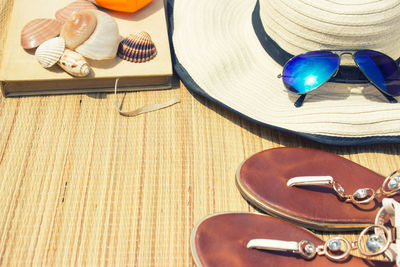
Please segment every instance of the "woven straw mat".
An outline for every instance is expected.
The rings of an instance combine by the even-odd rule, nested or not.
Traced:
[[[322,149],[339,154],[383,174],[388,174],[399,167],[400,145],[385,145],[362,147],[331,147],[317,144],[295,136],[253,124],[226,110],[190,93],[176,80],[173,90],[136,92],[126,94],[124,108],[131,109],[147,104],[163,102],[173,97],[180,97],[181,103],[165,109],[131,118],[120,116],[114,109],[114,94],[93,94],[35,97],[0,98],[0,266],[29,265],[38,266],[193,266],[189,245],[190,232],[196,222],[210,213],[224,211],[254,211],[240,195],[234,183],[235,170],[242,160],[260,150],[282,146],[301,146]],[[1,15],[0,22],[2,43],[8,14],[13,2],[5,0],[1,2]],[[327,239],[332,235],[320,234],[322,238]]]

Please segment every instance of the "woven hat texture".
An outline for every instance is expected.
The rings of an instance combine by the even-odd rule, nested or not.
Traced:
[[[264,29],[273,40],[278,43],[281,48],[294,55],[310,51],[324,49],[371,49],[380,51],[396,59],[400,57],[399,43],[400,39],[400,8],[399,1],[329,1],[323,0],[319,1],[303,0],[261,0],[260,5],[260,15]]]
[[[281,79],[277,78],[283,67],[270,54],[276,50],[292,55],[320,49],[371,49],[381,51],[396,60],[400,57],[400,1],[388,0],[381,1],[367,0],[346,1],[342,0],[323,0],[319,1],[303,0],[221,0],[217,1],[203,0],[169,0],[172,42],[176,59],[175,69],[187,87],[258,123],[298,134],[323,143],[338,144],[400,143],[400,104],[389,103],[371,83],[327,83],[307,95],[306,101],[300,109],[293,105],[298,96],[287,91],[284,87]],[[256,32],[257,27],[261,28],[276,46],[271,48],[265,45]],[[343,55],[341,65],[354,65],[351,56]],[[255,25],[255,17],[259,18],[261,25]]]

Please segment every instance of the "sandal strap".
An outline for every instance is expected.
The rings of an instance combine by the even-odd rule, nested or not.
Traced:
[[[307,185],[326,185],[331,184],[333,183],[333,179],[332,176],[297,176],[299,177],[294,177],[288,180],[287,182],[287,186],[289,187]]]
[[[372,201],[376,198],[381,197],[387,197],[392,196],[400,192],[400,170],[396,170],[391,175],[387,176],[380,187],[375,189],[371,188],[361,188],[357,189],[354,193],[350,194],[345,193],[344,188],[331,176],[299,176],[290,178],[286,183],[287,187],[302,186],[323,185],[327,185],[331,186],[341,200],[345,202],[350,202],[357,205],[360,204],[366,204]]]
[[[359,249],[363,255],[370,256],[374,256],[383,253],[387,260],[392,262],[396,261],[396,265],[400,267],[400,203],[390,198],[386,198],[382,200],[382,208],[379,210],[375,219],[375,224],[364,229],[361,233],[357,242],[350,242],[341,237],[335,237],[330,239],[323,245],[316,246],[310,241],[306,240],[302,240],[298,242],[292,241],[286,241],[271,239],[252,239],[247,244],[247,248],[254,249],[284,251],[289,251],[300,254],[307,259],[311,259],[316,255],[326,255],[329,259],[341,261],[347,258],[351,249]],[[367,241],[367,246],[370,251],[363,250],[361,243],[365,234],[371,229],[375,229],[375,234],[370,236]],[[395,229],[393,238],[391,230],[384,226],[386,217],[389,217],[393,228]],[[386,245],[374,249],[374,245],[380,238],[382,243],[384,242],[382,237],[386,236]],[[346,251],[338,255],[332,254],[331,251],[339,251],[341,246],[341,242],[345,243]]]
[[[388,249],[384,253],[387,258],[391,261],[396,261],[396,265],[400,266],[400,208],[400,203],[391,198],[386,198],[382,200],[382,207],[377,214],[375,221],[375,225],[384,225],[386,216],[389,216],[392,225],[395,229],[395,243],[392,243]]]
[[[252,248],[266,250],[287,251],[296,251],[298,248],[298,242],[292,241],[286,241],[270,239],[253,239],[248,242],[247,247],[248,248]]]

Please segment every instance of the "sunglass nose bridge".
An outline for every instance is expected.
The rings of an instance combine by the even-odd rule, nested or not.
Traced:
[[[356,52],[354,51],[341,51],[339,52],[335,52],[340,56],[338,57],[342,57],[344,55],[349,55],[354,56],[352,55]]]
[[[353,60],[354,51],[340,51],[342,52],[337,52],[337,53],[339,57],[339,65],[342,60],[343,56],[347,56],[350,56]],[[349,59],[350,61],[352,60],[350,59]],[[346,61],[346,57],[345,58]]]
[[[344,62],[344,64],[356,65],[355,62],[354,57],[354,53],[357,51],[335,51],[335,52],[339,57],[339,64],[340,66],[343,60]],[[331,76],[335,78],[339,71],[339,68],[337,68],[337,69],[333,75]]]

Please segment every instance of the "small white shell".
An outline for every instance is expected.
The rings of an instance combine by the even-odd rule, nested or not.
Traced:
[[[64,52],[65,48],[65,42],[63,38],[61,37],[55,37],[42,43],[37,49],[35,53],[35,55],[40,64],[45,68],[48,68],[52,66],[57,63],[57,62],[61,57]]]
[[[79,53],[85,57],[96,60],[111,59],[115,57],[117,52],[118,47],[120,38],[117,24],[115,20],[109,15],[103,12],[96,10],[86,10],[95,13],[97,20],[97,25],[94,31],[90,37],[82,44],[74,50]]]
[[[90,72],[90,67],[83,57],[83,56],[76,52],[68,49],[67,50],[66,48],[64,53],[61,57],[57,64],[67,72],[73,76],[78,77],[83,77],[87,76]]]

